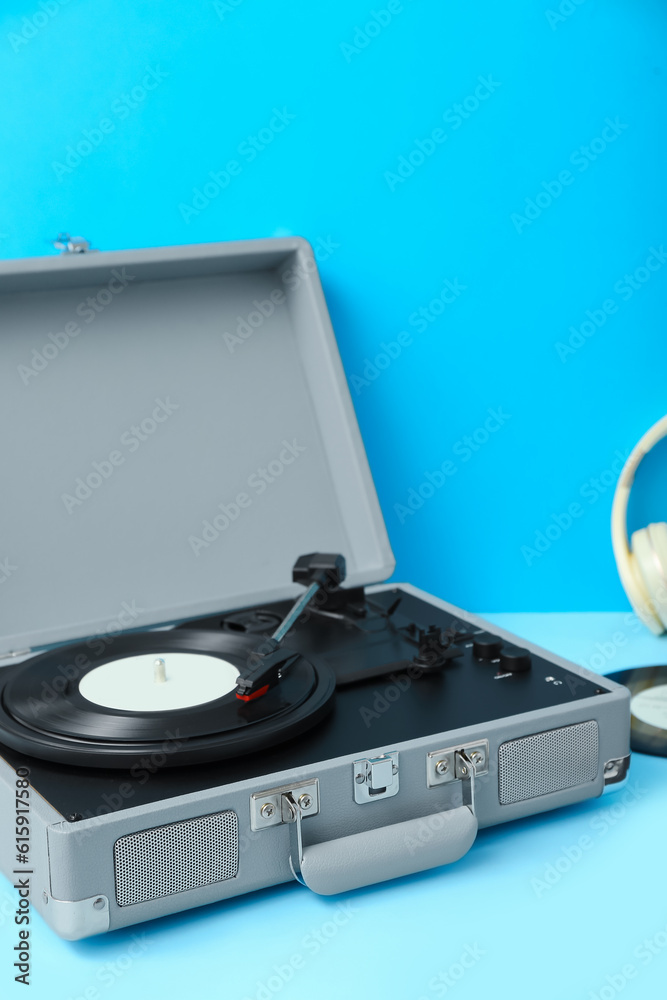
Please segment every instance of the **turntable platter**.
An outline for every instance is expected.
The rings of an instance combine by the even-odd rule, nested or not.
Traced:
[[[0,742],[29,755],[70,764],[108,768],[131,768],[134,763],[150,754],[165,755],[167,765],[173,766],[227,758],[262,750],[300,734],[318,722],[331,708],[335,691],[335,676],[329,666],[297,654],[281,682],[256,701],[240,702],[234,694],[235,679],[257,646],[251,637],[182,629],[114,636],[104,652],[93,655],[88,643],[57,648],[0,673]]]

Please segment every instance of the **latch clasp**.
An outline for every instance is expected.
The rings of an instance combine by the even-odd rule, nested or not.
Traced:
[[[379,798],[387,798],[396,795],[399,790],[399,768],[398,751],[392,751],[373,758],[364,758],[354,761],[353,767],[354,783],[354,798],[356,803],[363,804],[373,801]]]

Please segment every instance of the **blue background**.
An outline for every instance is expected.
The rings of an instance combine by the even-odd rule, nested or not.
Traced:
[[[321,256],[321,274],[401,577],[469,608],[505,611],[625,608],[610,551],[608,521],[617,460],[664,411],[667,349],[663,320],[667,275],[664,264],[626,300],[617,289],[667,237],[665,113],[667,13],[661,0],[601,0],[556,4],[409,0],[379,29],[369,0],[276,3],[266,0],[67,1],[5,0],[0,18],[1,256],[44,255],[59,229],[89,237],[98,248],[111,249],[296,234],[310,238]],[[666,449],[647,462],[631,515],[634,527],[665,517]],[[296,116],[250,163],[238,153],[243,141],[269,125],[276,107]],[[449,458],[458,469],[417,511],[396,513],[431,472]],[[242,172],[195,214],[182,209],[231,158],[241,162]],[[562,361],[557,346],[610,298],[618,309]],[[409,318],[439,295],[446,278],[465,289],[421,330]],[[607,118],[623,126],[613,142],[588,161],[579,150],[601,135]],[[406,169],[406,160],[437,127],[447,136],[420,165]],[[455,109],[490,75],[494,89],[464,120]],[[404,330],[411,339],[385,369],[367,367]],[[550,203],[543,189],[565,169],[573,179]],[[510,415],[494,433],[481,430],[491,408]],[[165,75],[151,91],[136,91],[149,69]],[[87,131],[102,141],[68,162]],[[541,191],[543,208],[527,223],[519,219]],[[529,553],[550,524],[551,542],[542,554]],[[467,454],[461,441],[476,433],[481,446]],[[564,511],[578,502],[582,513],[568,524]],[[114,126],[107,134],[98,131],[102,118]],[[394,179],[400,161],[409,177]]]
[[[410,0],[368,44],[357,32],[387,0],[340,0],[336,3],[190,0],[70,0],[66,3],[4,0],[0,17],[1,257],[52,253],[46,241],[64,228],[109,249],[299,234],[313,243],[401,577],[469,608],[536,611],[625,608],[611,556],[608,531],[614,463],[665,410],[667,265],[625,301],[613,287],[667,240],[665,112],[667,15],[661,0],[585,0],[557,21],[555,1]],[[667,921],[660,837],[667,820],[663,760],[635,755],[630,781],[634,799],[602,799],[485,832],[459,865],[348,896],[355,914],[313,955],[303,939],[327,926],[340,904],[289,885],[88,942],[62,943],[37,919],[32,997],[155,996],[252,997],[293,954],[305,955],[306,965],[275,997],[436,997],[431,981],[454,966],[468,943],[486,953],[447,994],[455,997],[588,998],[608,986],[643,940],[664,932]],[[627,627],[625,616],[503,616],[502,623],[581,663],[592,663],[602,644]],[[660,447],[641,470],[630,516],[635,527],[666,516],[667,449]],[[15,895],[4,880],[0,889],[0,979],[11,997],[24,995],[9,977]],[[196,216],[181,209],[230,159],[242,159],[242,172]],[[663,995],[667,954],[661,951],[622,991],[630,999]],[[619,309],[564,362],[556,347],[610,298]],[[239,146],[268,125],[277,107],[296,117],[251,163],[240,158]],[[401,519],[395,511],[447,459],[458,468],[422,507]],[[637,633],[607,667],[665,659],[660,641]],[[514,224],[531,199],[568,168],[574,179],[529,225]],[[386,178],[437,127],[448,136],[403,183]],[[574,502],[584,511],[539,557],[521,552]],[[434,299],[446,279],[466,287],[422,332],[409,319]],[[607,117],[628,127],[582,171],[570,159],[603,131]],[[498,407],[510,417],[464,462],[461,445]],[[106,118],[114,127],[68,171],[56,165]],[[358,381],[402,330],[412,336],[399,355],[366,386]],[[454,110],[489,75],[500,85],[458,126]],[[150,68],[168,75],[126,113],[119,109]],[[586,834],[594,845],[569,869],[560,860]],[[558,863],[566,869],[552,887],[539,893],[533,882]],[[126,964],[134,933],[146,936],[146,950]]]

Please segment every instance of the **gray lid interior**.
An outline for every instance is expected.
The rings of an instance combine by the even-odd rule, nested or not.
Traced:
[[[291,583],[291,568],[298,555],[318,550],[345,554],[350,587],[385,580],[394,563],[310,247],[302,239],[292,238],[6,261],[0,264],[0,371],[2,487],[0,493],[0,654],[110,631],[165,623],[298,594],[301,588]]]

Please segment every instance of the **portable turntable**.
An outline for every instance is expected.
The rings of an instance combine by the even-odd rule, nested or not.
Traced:
[[[577,667],[407,584],[386,584],[394,564],[310,247],[295,238],[3,262],[0,268],[0,390],[8,416],[2,435],[4,552],[0,641],[0,863],[8,879],[29,878],[32,905],[62,937],[77,939],[294,879],[319,893],[332,894],[453,862],[472,847],[477,829],[590,798],[625,779],[629,762],[628,690]]]

